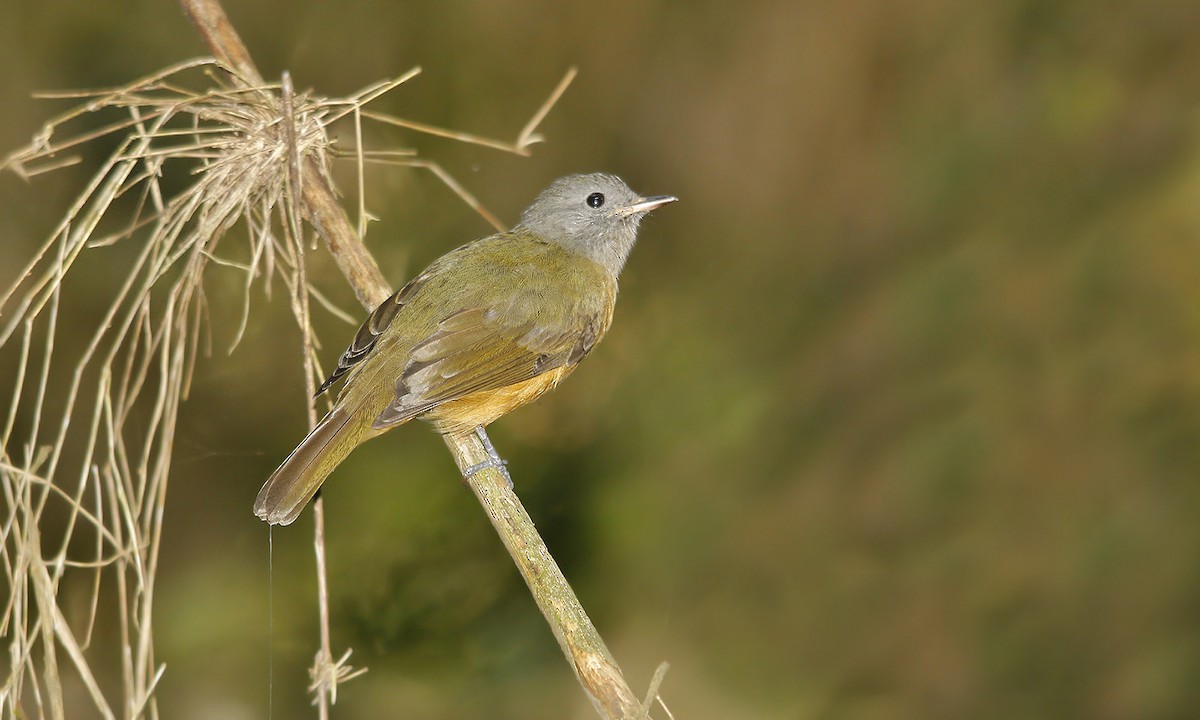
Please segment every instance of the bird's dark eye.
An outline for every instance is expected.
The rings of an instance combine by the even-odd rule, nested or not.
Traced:
[[[605,195],[599,192],[595,192],[586,197],[586,204],[592,208],[599,208],[603,206],[605,202]]]

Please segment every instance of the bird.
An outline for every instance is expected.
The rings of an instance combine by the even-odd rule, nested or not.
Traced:
[[[454,436],[479,435],[490,459],[463,470],[464,479],[490,465],[508,474],[484,430],[490,423],[556,387],[595,348],[611,326],[618,289],[618,278],[637,239],[639,224],[648,213],[678,199],[672,195],[639,196],[614,174],[573,174],[555,180],[524,210],[518,223],[509,230],[470,242],[442,256],[371,312],[327,379],[319,386],[317,397],[345,379],[332,408],[264,483],[256,499],[253,513],[270,524],[287,525],[295,520],[335,468],[360,444],[413,419],[428,421],[439,434]]]

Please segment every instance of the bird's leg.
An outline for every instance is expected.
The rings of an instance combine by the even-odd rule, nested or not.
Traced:
[[[487,467],[494,467],[503,475],[507,482],[509,489],[513,489],[513,481],[506,467],[507,462],[500,457],[482,426],[477,426],[475,433],[481,442],[488,455],[488,459],[468,467],[463,473],[464,480]]]

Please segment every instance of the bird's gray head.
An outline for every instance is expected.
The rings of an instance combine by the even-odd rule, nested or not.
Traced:
[[[633,191],[618,177],[602,173],[568,175],[555,181],[526,209],[517,228],[526,230],[548,241],[555,242],[589,257],[604,266],[615,276],[620,272],[635,242],[640,220],[651,210],[676,200],[673,196],[642,197]]]

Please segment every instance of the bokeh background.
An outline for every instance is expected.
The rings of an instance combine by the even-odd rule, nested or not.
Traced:
[[[672,663],[662,692],[679,718],[1188,718],[1200,703],[1200,5],[1192,0],[1125,3],[1090,0],[677,2],[322,2],[267,0],[227,8],[264,74],[337,96],[421,64],[425,73],[381,102],[381,109],[427,122],[511,139],[569,65],[581,74],[542,128],[548,139],[528,160],[399,131],[373,134],[376,144],[413,147],[444,165],[508,223],[550,179],[572,171],[612,170],[643,193],[676,193],[682,201],[650,218],[624,276],[616,322],[606,341],[559,391],[493,426],[525,503],[635,688],[644,688],[660,660]],[[586,718],[592,714],[519,578],[436,435],[413,425],[361,448],[326,487],[334,645],[371,671],[340,690],[334,718]],[[303,689],[317,637],[309,518],[274,534],[273,576],[268,569],[268,531],[249,512],[260,483],[303,434],[305,402],[285,293],[257,295],[247,338],[230,356],[241,276],[213,274],[209,292],[231,296],[180,422],[156,605],[160,709],[166,718],[265,718],[272,691],[275,717],[313,717]],[[0,151],[19,147],[64,103],[30,100],[34,90],[114,86],[205,50],[173,2],[0,2]],[[369,245],[394,284],[488,227],[423,170],[389,169],[371,173]],[[0,175],[0,280],[47,234],[90,172],[87,167],[27,183]],[[322,287],[348,309],[355,302],[328,261],[314,261]],[[321,315],[329,365],[355,329]],[[87,287],[108,298],[104,266]]]

